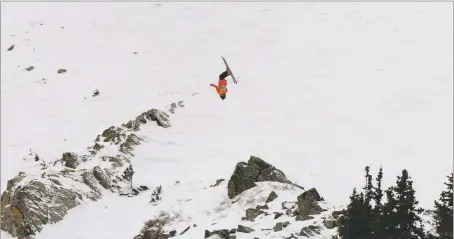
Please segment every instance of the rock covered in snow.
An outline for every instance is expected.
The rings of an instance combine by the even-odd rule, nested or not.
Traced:
[[[268,203],[274,201],[278,196],[273,190],[268,197],[266,201],[266,203]]]
[[[322,199],[319,194],[315,188],[312,188],[304,192],[297,197],[297,204],[298,208],[297,213],[300,217],[306,217],[306,219],[308,215],[314,215],[319,214],[323,211],[321,207],[319,206],[317,202],[322,200]]]
[[[256,182],[270,181],[274,181],[283,183],[287,183],[291,184],[291,181],[287,179],[287,178],[283,172],[272,165],[257,157],[251,156],[248,162],[241,162],[237,164],[233,173],[228,183],[228,195],[230,199],[251,188],[256,186]]]
[[[169,117],[167,113],[156,109],[152,109],[140,115],[122,127],[110,127],[95,139],[96,145],[87,148],[88,154],[83,156],[69,152],[63,153],[62,158],[43,168],[39,174],[29,174],[22,172],[8,182],[7,189],[1,194],[1,229],[20,239],[33,235],[42,230],[44,225],[62,220],[69,210],[81,204],[85,200],[91,200],[95,201],[101,198],[104,192],[117,192],[121,194],[124,188],[129,190],[130,184],[121,177],[129,162],[135,145],[139,145],[142,139],[136,136],[133,132],[139,130],[139,126],[150,121],[156,121],[158,125],[165,128],[170,126]],[[119,146],[114,154],[97,157],[97,153],[105,148],[106,143]],[[180,101],[177,106],[183,107]],[[140,189],[147,190],[146,186]]]
[[[18,176],[8,181],[7,189],[2,193],[1,200],[1,229],[9,233],[14,236],[21,238],[32,235],[42,230],[44,224],[55,223],[63,219],[69,210],[80,204],[80,201],[86,198],[93,200],[98,199],[90,194],[90,190],[78,189],[74,189],[72,184],[71,186],[63,182],[67,180],[62,174],[56,174],[43,178],[37,178],[29,177],[24,173],[20,172]],[[56,178],[62,179],[55,184]]]

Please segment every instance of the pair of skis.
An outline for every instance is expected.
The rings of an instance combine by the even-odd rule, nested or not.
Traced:
[[[234,83],[237,84],[237,80],[233,74],[227,62],[223,56],[221,56],[226,66],[228,72],[230,76],[231,76]]]

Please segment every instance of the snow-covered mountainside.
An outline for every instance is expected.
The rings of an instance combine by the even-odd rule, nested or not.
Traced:
[[[402,169],[408,169],[421,206],[430,208],[442,189],[445,176],[453,169],[453,46],[452,4],[446,3],[52,3],[10,3],[1,4],[1,123],[1,202],[2,238],[25,237],[33,233],[35,238],[141,238],[161,227],[165,234],[179,238],[329,238],[334,234],[339,212],[348,201],[352,189],[363,185],[363,168],[369,164],[374,174],[382,164],[385,173],[383,186],[391,186]],[[218,76],[225,68],[221,56],[225,57],[239,79],[239,84],[229,83],[227,98],[222,101],[208,84],[217,82]]]

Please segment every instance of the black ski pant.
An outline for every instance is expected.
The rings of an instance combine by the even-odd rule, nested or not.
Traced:
[[[219,75],[219,80],[224,79],[229,75],[228,71],[225,71]]]

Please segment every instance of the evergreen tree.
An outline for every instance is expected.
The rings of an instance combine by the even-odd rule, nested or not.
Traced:
[[[347,239],[364,239],[364,223],[362,220],[363,216],[364,200],[364,194],[358,194],[355,187],[350,198],[350,202],[348,205],[344,215],[340,218],[340,224],[338,228],[338,233],[340,238]]]
[[[340,224],[338,231],[339,237],[345,239],[365,239],[372,238],[372,224],[373,218],[372,209],[370,203],[373,197],[373,192],[372,177],[369,173],[369,165],[365,169],[366,173],[365,177],[366,181],[365,185],[363,189],[364,192],[357,193],[356,189],[354,189],[352,194],[350,197],[350,202],[346,209],[345,214],[341,219]]]
[[[416,214],[422,212],[423,209],[417,208],[418,202],[414,196],[415,191],[413,188],[413,183],[408,175],[408,171],[404,169],[401,176],[399,176],[395,187],[391,187],[386,191],[387,199],[388,200],[384,206],[384,213],[383,218],[386,237],[391,238],[412,239],[423,238],[425,237],[422,225],[422,219]]]
[[[435,212],[434,219],[436,232],[439,234],[440,239],[453,239],[453,174],[447,176],[449,182],[445,182],[446,188],[441,194],[439,201],[435,201]]]
[[[128,168],[124,171],[122,176],[123,178],[124,179],[130,182],[130,186],[132,190],[132,184],[133,176],[135,172],[132,167],[132,164],[130,164]]]
[[[375,203],[374,207],[372,211],[372,230],[374,235],[373,238],[379,239],[384,238],[384,232],[385,228],[383,218],[383,206],[382,199],[384,195],[381,187],[382,187],[383,170],[381,166],[378,173],[378,174],[376,178],[377,185],[374,189],[373,195],[373,199]]]
[[[375,204],[374,210],[374,214],[378,215],[382,213],[383,207],[382,200],[383,196],[383,192],[381,187],[382,185],[383,171],[382,167],[380,167],[379,172],[376,179],[377,183],[377,185],[374,189],[374,192],[373,197]]]
[[[366,204],[370,204],[370,200],[371,201],[373,197],[373,193],[372,176],[368,173],[370,172],[370,168],[371,167],[367,166],[365,168],[366,173],[365,177],[366,181],[366,184],[364,188],[365,194],[365,202]]]

